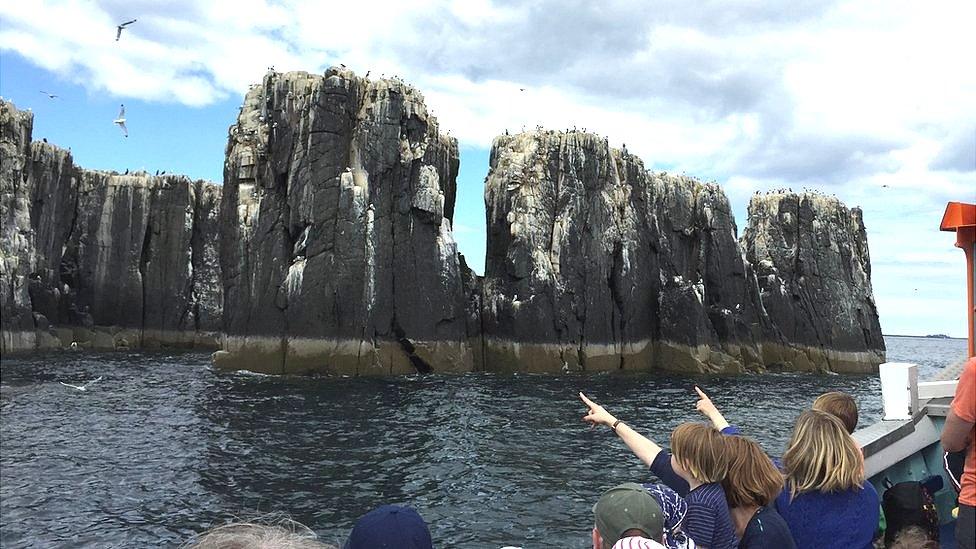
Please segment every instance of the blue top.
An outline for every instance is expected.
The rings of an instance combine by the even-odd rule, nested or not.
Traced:
[[[807,492],[797,495],[791,502],[789,482],[775,502],[776,508],[787,524],[798,549],[870,549],[879,519],[879,499],[876,490],[869,482],[865,481],[862,488],[836,492]]]
[[[739,545],[730,516],[724,491],[719,483],[702,484],[690,492],[688,483],[674,472],[671,466],[671,455],[661,450],[652,462],[651,471],[672,489],[685,497],[688,507],[683,528],[684,532],[695,541],[698,546],[711,549],[733,549]]]
[[[760,507],[745,528],[742,538],[738,545],[739,549],[796,549],[796,545],[786,522],[774,507]]]

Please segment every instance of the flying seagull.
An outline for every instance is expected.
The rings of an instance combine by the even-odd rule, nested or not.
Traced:
[[[81,391],[87,391],[87,387],[101,380],[103,376],[99,376],[99,377],[86,383],[83,385],[76,385],[60,382],[59,383],[65,386]]]
[[[124,104],[122,104],[119,113],[118,118],[113,121],[114,124],[118,125],[126,138],[127,138],[128,134],[127,129],[125,124],[126,120],[125,115],[125,109]]]
[[[56,94],[48,92],[41,90],[40,93],[47,95],[51,100],[56,99],[60,97]]]
[[[117,32],[116,41],[119,41],[122,31],[129,25],[136,22],[138,20],[134,19],[117,25]]]

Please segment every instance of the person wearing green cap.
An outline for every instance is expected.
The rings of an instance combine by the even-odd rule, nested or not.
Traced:
[[[624,483],[607,490],[593,508],[595,519],[595,526],[592,532],[593,549],[611,549],[617,547],[632,548],[662,547],[659,543],[663,538],[663,518],[660,506],[647,490],[637,483]]]

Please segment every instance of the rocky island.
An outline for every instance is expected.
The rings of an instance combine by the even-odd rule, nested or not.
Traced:
[[[334,67],[323,74],[269,72],[249,93],[228,135],[223,186],[181,177],[98,172],[75,167],[68,151],[31,140],[32,115],[0,100],[0,218],[0,298],[3,353],[77,344],[102,348],[168,346],[214,348],[218,367],[266,372],[383,375],[418,372],[671,370],[689,372],[744,372],[770,368],[847,372],[873,371],[884,358],[884,346],[871,287],[868,246],[860,210],[816,193],[754,195],[741,238],[722,187],[687,177],[647,171],[639,158],[591,133],[540,130],[495,138],[485,185],[488,238],[484,277],[475,276],[457,250],[452,230],[459,161],[457,141],[443,133],[419,91],[397,79],[371,80]]]
[[[31,141],[33,116],[0,99],[0,276],[0,338],[2,353],[76,345],[98,348],[179,346],[217,349],[222,328],[222,296],[217,251],[219,186],[181,176],[154,176],[143,172],[124,174],[87,170],[74,165],[70,152],[45,142]]]

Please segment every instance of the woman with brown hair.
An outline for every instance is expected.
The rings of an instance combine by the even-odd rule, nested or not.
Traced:
[[[871,547],[879,516],[879,500],[876,490],[864,477],[861,453],[840,419],[823,411],[807,410],[799,416],[783,459],[783,467],[786,478],[784,490],[776,500],[776,508],[788,525],[798,548],[843,548],[866,549]]]
[[[772,504],[783,489],[784,484],[783,477],[757,443],[749,438],[738,436],[724,437],[729,464],[727,475],[722,482],[736,534],[740,539],[738,547],[744,549],[772,548],[795,549],[795,544],[788,526]]]

